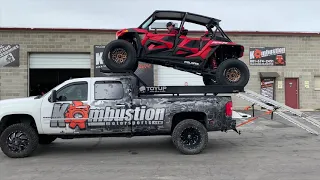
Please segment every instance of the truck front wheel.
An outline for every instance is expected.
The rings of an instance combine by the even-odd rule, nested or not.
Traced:
[[[0,147],[4,154],[11,158],[21,158],[30,156],[36,149],[39,143],[39,138],[37,133],[35,129],[29,125],[21,123],[17,124],[14,124],[6,128],[3,132],[0,137]]]
[[[178,123],[174,129],[172,135],[172,139],[173,143],[180,152],[187,155],[199,154],[200,153],[204,150],[208,142],[208,134],[206,129],[204,125],[198,121],[191,119],[187,119]]]

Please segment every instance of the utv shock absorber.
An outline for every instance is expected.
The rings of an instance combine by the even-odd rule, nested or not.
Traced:
[[[212,59],[212,69],[217,69],[217,63],[216,59]]]

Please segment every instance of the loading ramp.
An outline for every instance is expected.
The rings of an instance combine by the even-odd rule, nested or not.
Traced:
[[[320,122],[306,114],[296,109],[294,109],[284,104],[271,99],[250,90],[245,90],[242,92],[237,93],[234,95],[251,103],[253,108],[256,104],[257,105],[266,109],[288,121],[292,123],[298,127],[307,131],[312,134],[319,135],[319,132],[315,130],[311,127],[309,126],[313,126],[317,128],[320,128]],[[307,124],[301,122],[296,119],[298,118],[304,120]],[[295,117],[291,116],[287,114],[288,112],[295,116]]]

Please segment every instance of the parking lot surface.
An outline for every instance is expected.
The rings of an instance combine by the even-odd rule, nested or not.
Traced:
[[[305,131],[276,116],[274,120],[270,120],[268,116],[264,118],[260,118],[254,122],[241,127],[242,134],[240,135],[232,131],[227,133],[221,132],[211,132],[208,146],[202,154],[188,156],[180,154],[173,145],[169,136],[122,138],[101,138],[65,140],[57,140],[50,145],[40,146],[34,156],[22,159],[10,159],[0,152],[0,180],[54,180],[58,179],[95,180],[107,179],[128,180],[197,180],[221,180],[271,180],[318,180],[320,176],[320,137],[312,135]],[[320,119],[320,112],[309,112],[315,118]]]

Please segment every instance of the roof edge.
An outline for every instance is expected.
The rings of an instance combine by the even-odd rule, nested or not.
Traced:
[[[0,31],[46,31],[75,32],[99,32],[104,33],[102,32],[110,33],[114,33],[118,31],[120,29],[94,29],[74,28],[30,28],[10,27],[0,27]],[[319,36],[320,32],[307,32],[287,31],[225,31],[225,33],[232,35],[302,35],[315,36]],[[205,31],[195,30],[190,30],[189,33],[198,34],[203,34],[204,32]]]

